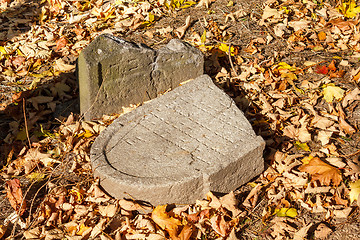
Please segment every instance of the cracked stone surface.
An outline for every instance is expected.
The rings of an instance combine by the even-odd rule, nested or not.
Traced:
[[[105,34],[98,37],[82,51],[79,56],[77,65],[80,95],[80,111],[84,116],[86,120],[100,117],[104,114],[109,114],[121,112],[123,106],[126,107],[132,104],[137,104],[155,98],[160,94],[166,91],[170,88],[174,88],[184,81],[195,78],[203,74],[203,69],[204,61],[202,53],[197,49],[188,44],[176,39],[171,40],[166,46],[158,50],[154,50],[146,46],[126,41],[108,34]]]
[[[121,116],[98,136],[91,148],[91,161],[95,176],[99,176],[101,186],[111,195],[118,198],[129,197],[150,202],[154,204],[175,203],[192,203],[197,199],[202,199],[208,191],[222,192],[226,193],[237,188],[262,172],[264,167],[262,156],[265,144],[262,138],[256,135],[243,113],[239,110],[231,98],[226,95],[223,91],[216,87],[209,76],[203,75],[139,107],[131,112]]]

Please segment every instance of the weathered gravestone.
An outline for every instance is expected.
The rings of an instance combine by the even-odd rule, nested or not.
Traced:
[[[88,119],[100,117],[104,114],[110,114],[121,111],[122,107],[126,107],[132,104],[138,104],[156,97],[170,88],[175,88],[183,81],[200,76],[203,72],[203,67],[204,61],[202,53],[197,49],[179,40],[172,39],[165,47],[158,50],[154,50],[145,46],[123,40],[108,34],[105,34],[98,37],[81,52],[78,59],[78,72],[80,96],[80,112]]]
[[[239,110],[231,98],[217,87],[207,75],[203,75],[149,102],[127,114],[122,115],[98,136],[91,148],[91,160],[95,176],[99,176],[101,186],[112,196],[119,198],[132,196],[136,199],[148,201],[154,204],[175,203],[191,203],[198,199],[202,199],[208,191],[223,192],[228,192],[235,189],[263,171],[263,162],[262,155],[265,144],[262,138],[256,135],[243,113]]]

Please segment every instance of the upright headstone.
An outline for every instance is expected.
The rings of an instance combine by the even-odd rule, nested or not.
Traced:
[[[154,204],[175,203],[192,203],[197,199],[202,199],[208,191],[228,192],[237,188],[262,172],[264,167],[262,156],[265,145],[264,140],[256,135],[247,119],[228,95],[214,85],[209,76],[203,75],[141,106],[129,113],[122,115],[98,136],[91,148],[91,162],[95,176],[99,176],[101,186],[111,195],[118,198],[129,197],[150,202]]]
[[[188,44],[181,41],[173,39],[164,47],[158,50],[154,50],[148,47],[123,40],[108,34],[105,34],[98,37],[81,52],[78,59],[78,72],[80,96],[80,112],[84,115],[87,120],[100,117],[104,114],[111,114],[121,111],[122,107],[126,107],[132,104],[138,104],[156,97],[170,88],[175,88],[182,82],[192,78],[195,78],[203,74],[203,68],[204,60],[201,52]]]

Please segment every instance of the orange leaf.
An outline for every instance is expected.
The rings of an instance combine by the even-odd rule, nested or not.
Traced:
[[[318,38],[320,41],[324,41],[326,38],[326,33],[322,31],[318,33]]]
[[[177,219],[169,216],[166,210],[167,205],[158,205],[153,211],[151,215],[151,217],[155,223],[161,227],[162,229],[167,231],[172,239],[177,239],[177,231],[179,226],[182,225],[180,220]]]
[[[337,70],[335,65],[335,61],[333,59],[332,61],[328,66],[328,70],[335,72]]]
[[[11,179],[13,180],[8,180],[6,183],[7,198],[8,198],[11,205],[18,213],[20,217],[25,211],[26,209],[26,203],[23,197],[19,179]]]
[[[66,38],[65,37],[61,37],[60,39],[56,41],[56,47],[55,51],[58,51],[65,47],[68,42]]]
[[[299,167],[299,170],[310,174],[312,178],[312,182],[317,180],[323,185],[330,185],[332,181],[334,185],[338,186],[342,180],[341,174],[340,170],[322,161],[317,157],[310,159],[309,164],[305,164]]]
[[[325,66],[317,66],[316,74],[317,73],[326,75],[328,72],[328,68]]]

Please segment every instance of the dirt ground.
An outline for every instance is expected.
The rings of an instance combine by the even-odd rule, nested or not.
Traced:
[[[159,48],[178,35],[172,33],[159,34],[156,32],[169,26],[176,29],[184,25],[187,17],[191,15],[191,23],[182,39],[191,43],[207,29],[208,34],[206,46],[214,46],[225,42],[230,46],[235,46],[237,50],[236,56],[240,56],[241,60],[230,57],[226,54],[222,56],[216,51],[203,51],[205,56],[205,73],[211,76],[220,88],[229,94],[245,113],[257,133],[263,137],[267,144],[264,154],[266,172],[271,172],[274,167],[274,154],[278,149],[289,155],[308,155],[307,151],[292,144],[294,140],[284,135],[282,131],[287,122],[279,117],[279,127],[284,121],[284,126],[277,129],[271,128],[268,112],[264,111],[264,105],[258,104],[258,96],[242,86],[251,80],[242,81],[238,76],[247,70],[244,66],[249,66],[254,63],[260,68],[271,69],[275,63],[284,62],[292,66],[304,66],[304,62],[329,63],[333,60],[346,60],[349,65],[337,65],[337,70],[344,70],[344,75],[331,78],[332,83],[350,92],[359,86],[352,80],[353,76],[351,70],[360,67],[359,58],[353,58],[354,51],[347,50],[331,51],[318,51],[308,48],[298,51],[288,43],[290,32],[280,37],[275,34],[271,25],[259,25],[266,1],[258,0],[251,1],[241,0],[232,1],[218,0],[210,3],[208,10],[204,6],[199,8],[191,7],[171,12],[164,12],[149,28],[140,28],[114,34],[127,40],[145,44],[153,48]],[[94,181],[88,163],[74,168],[75,155],[82,154],[89,150],[92,141],[87,141],[84,152],[67,152],[59,157],[62,162],[42,171],[47,176],[39,181],[31,181],[23,171],[8,171],[10,165],[15,162],[26,155],[20,153],[24,147],[28,149],[28,140],[41,149],[56,150],[56,144],[50,141],[41,142],[48,131],[60,133],[59,127],[70,116],[70,112],[79,115],[78,100],[78,89],[75,70],[55,76],[44,77],[35,89],[27,90],[35,78],[29,77],[18,78],[14,81],[0,76],[0,98],[2,102],[0,114],[1,173],[0,181],[0,225],[5,225],[4,222],[14,210],[8,201],[6,182],[15,177],[20,180],[28,208],[22,217],[29,227],[22,229],[19,224],[10,223],[6,229],[5,237],[16,239],[25,239],[23,232],[37,226],[35,213],[42,211],[41,206],[47,201],[53,185],[68,188],[80,186],[85,189],[89,188]],[[346,200],[346,207],[351,209],[351,213],[343,218],[328,217],[326,210],[317,212],[305,208],[298,202],[289,200],[291,193],[285,191],[282,203],[269,204],[268,192],[276,181],[270,179],[269,175],[262,175],[250,182],[265,184],[253,202],[252,209],[239,203],[239,208],[248,214],[236,226],[236,238],[241,239],[294,239],[294,233],[307,225],[307,237],[298,239],[359,239],[360,223],[360,213],[357,205]],[[346,120],[356,131],[343,137],[335,133],[330,139],[345,163],[351,162],[357,166],[360,146],[358,129],[360,116],[360,108],[357,100],[352,105],[343,109],[347,117]],[[64,96],[54,98],[56,107],[49,112],[47,107],[37,109],[32,105],[23,101],[39,95],[50,96],[51,90],[57,83],[64,83],[71,88]],[[278,224],[270,213],[272,208],[288,206],[285,202],[290,202],[297,210],[297,216],[288,220],[284,225]],[[29,136],[19,139],[11,137],[11,141],[5,140],[9,133],[19,136],[18,132],[10,133],[10,124],[15,121],[24,130],[25,115],[34,127],[28,132]],[[324,75],[315,71],[309,72],[304,70],[294,82],[298,88],[304,80],[314,83],[322,81]],[[7,29],[10,22],[17,18],[18,10],[12,14],[9,9],[0,15],[2,29]],[[253,188],[249,184],[238,188],[235,192],[236,197],[240,203],[244,202]],[[292,109],[292,117],[297,115],[296,109],[308,98],[302,93],[296,95],[293,105],[286,109],[287,113]],[[40,15],[39,9],[40,3],[30,2],[24,4],[30,12],[21,14]],[[319,156],[323,146],[317,141],[309,141],[308,146]],[[316,112],[322,112],[329,108],[324,101],[318,100],[313,105]],[[20,20],[13,32],[20,35],[29,30]],[[236,239],[211,233],[200,239]],[[233,22],[230,17],[226,23],[226,16],[239,10],[245,11]],[[315,203],[315,198],[325,199],[334,193],[321,192],[321,197],[317,197],[315,192],[310,198]],[[254,39],[263,39],[270,35],[273,39],[267,44],[255,43]],[[68,63],[75,63],[76,55],[71,53],[64,57]],[[264,93],[274,91],[269,85],[258,85]],[[324,208],[329,211],[337,210],[340,204],[328,205]],[[51,68],[45,61],[38,72],[43,72]],[[59,20],[58,25],[64,25],[64,33],[68,30],[64,21]],[[323,224],[330,234],[321,234]],[[291,229],[277,234],[276,228]],[[252,43],[256,49],[255,53],[248,50]],[[4,46],[8,40],[2,36],[1,42]],[[344,185],[353,180],[349,178],[344,179]],[[4,63],[1,69],[4,76],[6,68]],[[301,4],[297,1],[292,1],[294,5]],[[38,237],[42,239],[62,239],[52,238]],[[45,228],[52,228],[52,223]],[[342,170],[350,168],[346,165]],[[338,3],[329,2],[334,6]],[[40,126],[47,131],[40,130]]]

